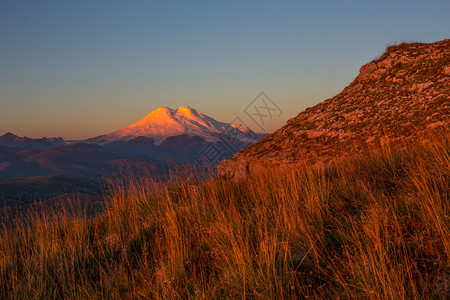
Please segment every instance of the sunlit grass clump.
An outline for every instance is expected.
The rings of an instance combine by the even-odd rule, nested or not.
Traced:
[[[437,142],[429,143],[408,151],[381,150],[356,159],[321,168],[300,167],[295,170],[265,169],[245,181],[235,182],[218,179],[183,178],[177,177],[162,184],[152,173],[144,168],[111,179],[105,193],[108,208],[101,216],[89,219],[76,212],[41,212],[34,215],[29,223],[7,224],[0,237],[0,298],[147,298],[260,298],[264,299],[305,297],[314,298],[352,298],[395,299],[431,297],[444,298],[450,294],[450,143],[447,135]]]

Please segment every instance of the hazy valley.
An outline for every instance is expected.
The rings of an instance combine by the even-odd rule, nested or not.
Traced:
[[[19,137],[11,133],[7,133],[0,137],[0,194],[2,198],[2,206],[9,207],[57,197],[65,193],[76,192],[92,196],[97,201],[101,201],[101,187],[106,177],[113,175],[114,171],[134,165],[145,164],[153,166],[162,178],[167,177],[169,170],[176,170],[179,165],[188,164],[213,170],[220,160],[231,156],[238,151],[266,136],[265,134],[258,134],[241,125],[219,122],[191,108],[185,107],[174,110],[162,107],[149,114],[144,118],[136,123],[109,134],[84,140],[74,141],[65,141],[61,138],[46,138],[36,139]]]

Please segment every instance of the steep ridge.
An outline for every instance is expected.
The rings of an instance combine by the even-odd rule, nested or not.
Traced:
[[[232,128],[236,135],[244,142],[253,142],[260,139],[264,136],[260,136],[241,124],[230,124],[218,121],[190,107],[180,107],[176,110],[166,107],[160,107],[137,122],[114,132],[87,140],[87,142],[102,143],[106,143],[116,141],[130,140],[139,136],[143,136],[154,139],[157,144],[169,137],[182,135],[199,136],[209,142],[220,141],[220,134],[225,134]]]
[[[365,151],[388,144],[403,147],[419,141],[428,130],[444,130],[448,128],[450,117],[450,39],[442,41],[430,44],[420,43],[405,43],[388,47],[381,57],[361,67],[360,72],[353,82],[338,95],[300,113],[294,118],[289,120],[285,126],[269,136],[234,155],[232,159],[224,160],[218,167],[219,174],[229,178],[244,178],[258,164],[293,165],[301,163],[320,164],[349,156],[354,156]]]

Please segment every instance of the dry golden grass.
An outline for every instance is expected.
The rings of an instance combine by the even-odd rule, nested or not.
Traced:
[[[244,181],[232,182],[219,179],[209,180],[197,175],[190,178],[174,178],[161,184],[150,170],[143,168],[111,179],[105,192],[108,207],[105,213],[89,220],[75,210],[34,212],[29,223],[19,222],[5,227],[0,238],[0,298],[38,298],[196,298],[200,299],[235,298],[286,299],[301,297],[318,298],[358,298],[379,299],[444,298],[450,296],[450,143],[448,134],[438,141],[406,152],[386,149],[324,168],[303,167],[296,170],[267,169]]]

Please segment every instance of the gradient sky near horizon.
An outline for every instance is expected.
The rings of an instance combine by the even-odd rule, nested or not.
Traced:
[[[450,37],[450,1],[266,1],[262,0],[220,1],[122,1],[0,0],[0,135],[9,132],[34,138],[60,136],[66,139],[81,139],[111,132],[135,122],[158,107],[190,106],[220,121],[230,122],[237,116],[253,129],[258,129],[244,113],[244,109],[262,90],[284,111],[266,125],[266,131],[270,132],[284,125],[286,121],[305,109],[339,93],[358,73],[360,66],[381,55],[388,44],[405,41],[433,42]]]

